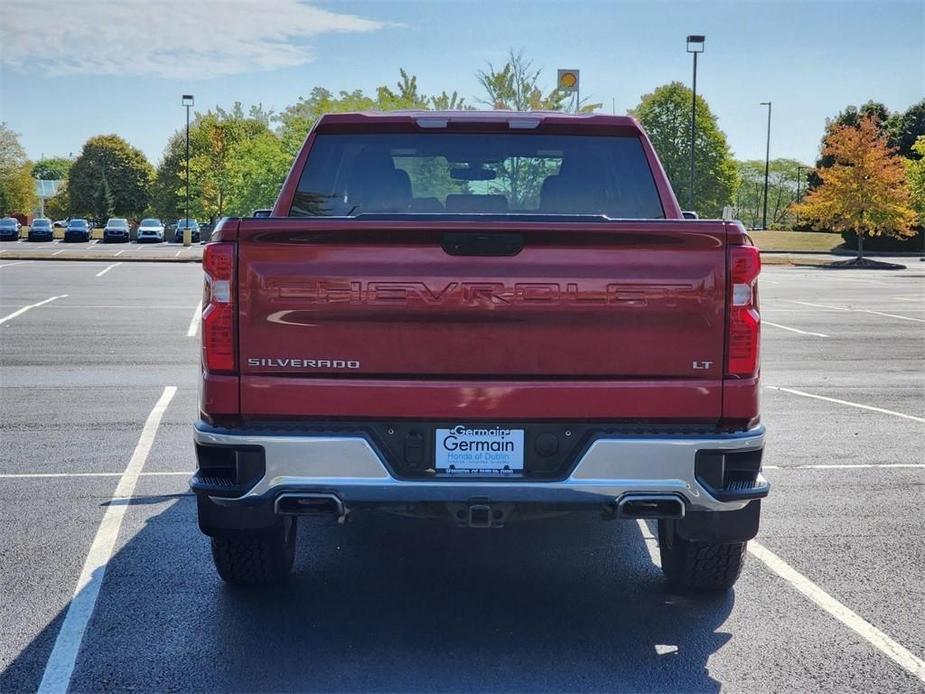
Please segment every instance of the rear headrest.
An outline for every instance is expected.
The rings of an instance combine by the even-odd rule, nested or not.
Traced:
[[[392,159],[386,151],[382,150],[372,149],[366,148],[355,159],[352,166],[354,175],[361,171],[365,171],[370,172],[375,171],[380,173],[389,170],[394,170],[394,164]]]
[[[603,184],[600,180],[580,175],[560,175],[547,177],[542,186],[539,210],[542,212],[564,214],[596,214],[605,213],[606,201]]]
[[[407,206],[410,202],[412,194],[412,188],[409,175],[404,169],[393,169],[390,175],[392,179],[391,185],[394,187],[394,191],[397,196],[402,199],[403,203]]]
[[[460,194],[449,194],[446,198],[446,211],[462,213],[502,213],[508,211],[508,201],[506,196],[499,194],[480,195]]]
[[[606,172],[597,158],[592,156],[568,156],[563,158],[557,175],[549,176],[545,179],[541,188],[539,210],[543,212],[565,214],[596,214],[605,212],[607,197],[605,193]]]
[[[444,206],[437,197],[423,197],[421,198],[412,198],[410,206],[411,211],[420,213],[435,212],[444,212]]]
[[[411,183],[407,172],[395,168],[391,158],[386,152],[374,150],[364,150],[354,161],[346,189],[347,204],[352,208],[355,215],[365,212],[399,212],[407,210],[411,199]]]

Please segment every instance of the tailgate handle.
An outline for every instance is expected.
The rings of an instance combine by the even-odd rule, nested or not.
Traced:
[[[516,255],[522,250],[524,241],[522,233],[480,233],[464,232],[458,233],[448,232],[443,235],[442,247],[447,254],[461,256],[511,256]]]

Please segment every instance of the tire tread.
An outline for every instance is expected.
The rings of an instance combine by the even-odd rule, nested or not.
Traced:
[[[663,570],[669,583],[679,588],[706,591],[726,590],[734,585],[739,577],[745,562],[746,543],[711,543],[685,540],[676,534],[670,538],[666,536],[668,531],[660,523],[659,544]]]
[[[295,527],[293,523],[288,534],[282,527],[271,532],[247,533],[231,536],[219,536],[211,538],[211,547],[214,564],[221,578],[231,585],[251,586],[268,585],[280,582],[288,575],[292,567],[294,556]]]

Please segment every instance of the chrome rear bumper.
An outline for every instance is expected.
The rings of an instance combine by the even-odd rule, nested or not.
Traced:
[[[603,436],[592,441],[579,457],[566,478],[553,481],[538,481],[521,478],[477,479],[462,477],[431,479],[398,479],[367,437],[356,435],[332,436],[219,431],[203,423],[196,425],[194,437],[200,449],[214,447],[247,451],[262,451],[263,466],[258,477],[237,495],[217,493],[202,465],[191,481],[191,489],[224,506],[247,506],[271,502],[282,494],[330,493],[347,505],[361,503],[469,502],[476,498],[490,503],[521,502],[574,504],[615,503],[628,494],[678,495],[692,511],[728,511],[741,509],[752,500],[766,496],[770,487],[761,473],[759,457],[755,477],[748,485],[737,484],[733,492],[717,492],[698,472],[698,463],[706,454],[719,461],[763,449],[765,432],[762,424],[746,432],[700,435]]]

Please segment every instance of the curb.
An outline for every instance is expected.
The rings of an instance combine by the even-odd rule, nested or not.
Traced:
[[[763,250],[759,248],[760,254],[777,255],[829,255],[837,257],[852,257],[856,256],[856,251],[835,249],[829,251],[793,250]],[[873,252],[865,251],[865,257],[908,257],[913,258],[922,256],[922,251],[907,251],[887,252],[877,251]]]

